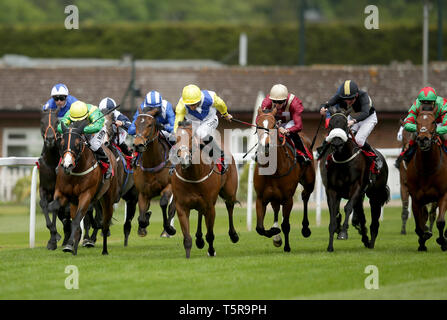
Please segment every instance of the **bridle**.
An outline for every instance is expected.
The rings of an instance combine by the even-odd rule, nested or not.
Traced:
[[[158,136],[158,130],[156,124],[157,123],[155,123],[149,135],[147,136],[137,133],[135,136],[136,138],[138,137],[142,139],[143,139],[144,143],[143,144],[144,149],[146,149],[148,145],[154,141]],[[155,119],[155,117],[149,114],[139,114],[137,117],[144,116],[149,117],[153,119]],[[152,140],[148,138],[152,136]]]
[[[43,138],[44,138],[44,141],[47,140],[47,134],[50,129],[53,133],[56,140],[57,134],[57,132],[53,126],[52,127],[51,120],[53,112],[52,113],[50,109],[49,113],[48,124],[48,125],[45,130]],[[55,113],[56,115],[56,112]]]
[[[69,131],[64,134],[64,135],[68,134],[68,137],[67,148],[63,153],[62,158],[64,158],[67,153],[71,154],[74,160],[74,167],[76,167],[76,163],[79,159],[80,155],[83,153],[86,144],[84,135],[77,132],[73,132],[72,129],[74,128],[69,128]],[[73,150],[71,148],[71,143],[72,135],[77,135],[81,138],[82,142],[82,149],[77,153]]]
[[[274,115],[267,113],[259,115],[258,115],[256,119],[257,130],[264,130],[268,135],[270,132],[270,130],[278,130],[279,128],[276,120],[274,116]],[[266,128],[258,125],[258,121],[260,117],[269,117],[273,119],[273,121],[272,121],[274,124],[273,128]],[[285,136],[282,140],[281,144],[278,146],[284,146],[286,141]],[[280,136],[278,133],[278,140]],[[259,137],[258,138],[259,140]]]

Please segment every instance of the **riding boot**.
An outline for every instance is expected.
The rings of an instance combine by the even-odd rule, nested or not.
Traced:
[[[414,140],[410,140],[409,145],[409,146],[405,152],[404,151],[403,157],[403,161],[404,159],[406,163],[410,162],[410,161],[415,153],[417,148],[417,146]]]
[[[94,152],[96,157],[98,161],[100,161],[104,162],[107,166],[107,170],[104,176],[105,179],[109,179],[111,177],[112,173],[112,168],[109,160],[103,149],[102,145],[98,150]]]
[[[205,143],[199,147],[202,149],[206,146],[209,145],[210,148],[209,155],[212,158],[216,161],[216,165],[220,173],[223,174],[228,170],[228,166],[225,164],[225,160],[224,158],[225,156],[223,151],[217,144],[214,140],[212,136],[208,136],[210,137],[205,138],[203,142]],[[220,154],[220,158],[215,158],[213,154],[213,150],[215,150]]]
[[[403,159],[403,155],[399,155],[396,160],[394,164],[394,165],[398,170],[400,167],[400,165]]]
[[[321,158],[327,150],[329,147],[329,143],[325,140],[324,140],[322,145],[316,149],[317,151],[317,160],[320,160]]]
[[[378,157],[374,149],[373,149],[366,141],[362,147],[361,146],[362,150],[363,150],[373,155],[369,156],[368,157],[368,158],[375,162],[375,171],[378,172],[379,172],[382,166],[382,162],[380,158],[381,157]],[[372,185],[374,185],[376,180],[376,174],[370,170],[370,181]]]
[[[309,164],[311,161],[307,154],[307,152],[305,148],[301,138],[298,133],[291,133],[290,136],[295,145],[295,148],[302,152],[302,155],[298,155],[297,153],[297,159],[299,162],[303,162],[305,164]]]

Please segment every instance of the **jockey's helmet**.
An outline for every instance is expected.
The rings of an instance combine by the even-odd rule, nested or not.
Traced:
[[[288,91],[287,87],[281,84],[276,84],[271,88],[270,95],[270,99],[272,100],[279,101],[286,100],[288,96]]]
[[[68,96],[69,92],[67,86],[64,84],[61,83],[54,85],[51,91],[51,96],[59,96],[61,95]]]
[[[163,100],[161,94],[157,91],[153,90],[148,93],[147,94],[144,103],[145,106],[153,107],[153,108],[162,106],[162,102]]]
[[[187,105],[193,105],[201,101],[202,95],[200,88],[195,85],[191,84],[184,87],[182,93],[182,98],[183,102]]]
[[[357,95],[358,91],[358,87],[356,83],[354,81],[350,80],[346,80],[338,89],[339,97],[343,99],[351,99],[355,97]]]
[[[431,87],[425,87],[419,92],[418,96],[418,100],[421,101],[427,101],[432,102],[436,101],[437,97],[437,95],[435,89]]]
[[[83,102],[78,100],[73,103],[70,108],[69,112],[69,116],[72,121],[80,121],[85,119],[88,115],[88,109],[87,105]]]
[[[102,99],[100,103],[99,104],[99,108],[103,113],[116,107],[116,103],[115,100],[109,97],[105,97],[107,98]]]

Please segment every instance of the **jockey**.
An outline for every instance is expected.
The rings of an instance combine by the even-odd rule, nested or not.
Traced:
[[[73,102],[79,100],[73,96],[69,95],[68,87],[64,84],[60,83],[55,85],[54,85],[51,91],[51,97],[46,103],[43,107],[43,110],[60,108],[58,115],[59,121],[63,117],[70,108]]]
[[[157,91],[150,91],[146,96],[144,101],[140,105],[141,110],[156,108],[160,108],[160,112],[156,118],[158,124],[162,125],[161,133],[164,138],[170,143],[167,144],[171,145],[170,141],[171,141],[170,137],[174,129],[175,115],[172,105],[169,101],[163,99],[161,94]],[[135,122],[139,114],[139,109],[135,112],[132,123],[128,130],[128,134],[135,135],[136,133]]]
[[[94,153],[98,160],[104,162],[107,167],[107,171],[105,174],[105,179],[109,179],[112,173],[112,169],[108,158],[104,151],[102,146],[105,135],[104,124],[104,118],[102,113],[97,107],[90,104],[87,104],[81,101],[76,101],[71,106],[69,110],[61,120],[68,127],[72,121],[80,121],[87,119],[89,123],[84,129],[84,132],[88,141],[88,145]],[[62,133],[62,128],[60,123],[58,126],[58,132]]]
[[[281,84],[275,84],[271,89],[270,94],[266,96],[262,102],[261,107],[263,110],[276,108],[277,111],[275,117],[277,121],[281,120],[282,122],[279,128],[279,133],[283,135],[290,135],[291,138],[297,149],[301,151],[302,155],[298,159],[304,159],[304,163],[310,163],[310,159],[302,141],[298,133],[302,130],[303,125],[301,115],[304,109],[301,100],[293,94],[289,93],[287,87]]]
[[[118,133],[116,137],[115,136],[115,141],[110,141],[117,145],[125,155],[131,156],[132,154],[128,147],[126,143],[127,131],[130,127],[131,123],[127,116],[126,116],[116,109],[112,112],[113,116],[113,120],[115,124],[118,128]],[[103,99],[99,104],[99,108],[103,114],[116,107],[116,102],[111,98],[107,97]]]
[[[210,156],[212,156],[211,151],[215,150],[220,154],[220,158],[216,159],[216,165],[222,175],[227,169],[224,159],[224,152],[217,144],[213,137],[213,132],[217,127],[219,122],[216,113],[217,109],[227,121],[231,121],[232,115],[228,113],[227,107],[225,103],[215,92],[207,90],[202,90],[196,85],[191,84],[184,87],[182,91],[182,95],[175,109],[176,114],[175,117],[174,132],[176,132],[179,122],[185,119],[191,121],[195,130],[195,134],[201,139],[201,143],[200,148],[203,149],[207,144],[211,146]]]
[[[430,104],[436,109],[435,120],[437,124],[436,132],[442,140],[444,149],[447,149],[447,118],[445,115],[447,112],[447,99],[437,96],[435,89],[431,87],[424,87],[419,93],[417,98],[409,110],[407,116],[404,121],[404,129],[414,134],[409,142],[409,146],[407,150],[403,151],[396,161],[400,161],[402,157],[406,162],[410,161],[416,150],[416,145],[414,142],[417,128],[416,123],[416,119],[421,109],[421,104]]]

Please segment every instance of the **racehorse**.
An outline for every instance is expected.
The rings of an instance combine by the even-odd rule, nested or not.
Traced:
[[[257,224],[256,229],[259,234],[268,237],[277,236],[281,231],[277,225],[279,209],[282,205],[283,220],[281,227],[285,238],[284,251],[290,252],[289,236],[290,228],[289,218],[293,205],[293,196],[299,183],[303,184],[302,198],[304,205],[304,212],[301,232],[304,237],[309,237],[311,233],[309,226],[307,206],[310,195],[314,189],[315,179],[315,170],[313,162],[309,165],[297,163],[296,152],[293,145],[286,141],[285,137],[280,138],[277,132],[277,123],[275,118],[276,108],[271,112],[259,108],[256,121],[259,146],[254,174],[254,187],[257,195],[256,202]],[[266,208],[270,202],[274,211],[274,225],[270,230],[265,230],[264,223]],[[270,166],[275,163],[270,155],[270,148],[276,148],[276,167],[271,169],[270,174],[266,174],[269,170],[263,160],[268,160]],[[310,150],[310,141],[301,132],[300,136],[303,141],[305,146]],[[280,237],[276,237],[274,240],[274,246],[280,246],[282,241]],[[263,174],[262,170],[266,170]]]
[[[213,230],[215,218],[215,204],[219,195],[225,202],[229,219],[229,235],[232,242],[234,243],[238,242],[239,237],[234,227],[233,220],[233,211],[234,205],[237,201],[236,196],[238,183],[236,166],[232,157],[228,165],[228,169],[224,174],[220,174],[206,156],[200,159],[200,143],[198,137],[193,134],[192,125],[191,121],[183,121],[178,124],[176,145],[173,147],[175,155],[179,159],[179,163],[175,167],[172,179],[172,188],[174,196],[176,208],[184,239],[183,242],[186,254],[186,258],[190,258],[190,253],[192,246],[192,239],[190,233],[190,227],[189,218],[191,209],[198,210],[198,222],[196,235],[196,246],[200,249],[204,248],[204,244],[201,226],[202,216],[205,218],[207,233],[205,238],[208,243],[208,256],[215,256],[216,252],[213,246],[214,236]]]
[[[428,215],[428,211],[426,205],[431,202],[437,202],[439,207],[439,212],[436,223],[439,232],[439,236],[436,240],[443,251],[447,250],[447,242],[446,238],[447,234],[443,233],[445,225],[445,212],[447,208],[447,185],[444,180],[447,176],[447,156],[442,147],[442,143],[439,136],[436,133],[436,118],[437,107],[433,108],[431,104],[422,104],[421,109],[416,119],[417,129],[416,145],[417,145],[416,153],[407,165],[407,186],[412,199],[412,209],[415,221],[416,227],[415,231],[419,238],[418,240],[419,244],[418,251],[427,251],[425,243],[433,234],[426,225]]]
[[[400,178],[400,193],[402,204],[402,215],[401,213],[402,223],[401,234],[406,234],[406,223],[408,219],[409,213],[409,193],[407,185],[407,164],[403,161],[398,162],[398,167]],[[433,225],[436,218],[437,203],[432,203],[431,208],[429,212],[429,230],[432,231]],[[412,134],[408,131],[404,130],[402,132],[402,138],[401,145],[402,151],[406,150],[409,146],[409,142]],[[406,118],[400,119],[400,126],[403,126],[403,122],[403,121]]]
[[[375,149],[376,154],[382,160],[383,166],[377,176],[374,183],[369,181],[371,167],[369,161],[353,138],[348,135],[354,136],[348,127],[348,121],[347,117],[352,110],[352,107],[342,113],[331,108],[331,117],[329,121],[330,132],[326,140],[331,145],[322,157],[327,161],[320,161],[321,176],[326,190],[327,200],[330,213],[329,240],[327,251],[332,252],[334,232],[338,232],[338,239],[347,239],[347,232],[350,214],[354,211],[353,224],[355,219],[359,225],[358,230],[362,237],[362,241],[367,248],[374,248],[379,228],[379,219],[383,205],[389,201],[390,193],[387,183],[388,175],[388,167],[382,154]],[[370,228],[371,240],[368,239],[365,214],[363,208],[363,201],[366,193],[368,197],[371,209],[371,221]],[[341,216],[339,212],[340,203],[342,198],[349,200],[344,208],[345,218],[342,230],[340,226]]]
[[[70,214],[72,221],[72,228],[70,237],[67,243],[63,249],[64,252],[72,252],[73,256],[77,254],[77,250],[81,235],[80,223],[90,205],[97,201],[101,204],[102,220],[103,244],[102,255],[108,254],[107,245],[107,237],[113,212],[113,204],[119,197],[119,189],[118,182],[114,174],[107,180],[103,180],[102,170],[90,148],[86,147],[87,142],[83,131],[88,122],[86,120],[74,122],[68,127],[63,123],[61,123],[63,133],[59,149],[62,159],[58,169],[54,199],[49,207],[56,208],[70,204]],[[112,169],[112,173],[116,172],[117,164],[112,152],[107,148],[102,146],[109,159]]]
[[[118,127],[114,124],[113,113],[110,113],[105,116],[105,121],[104,125],[106,132],[105,144],[113,153],[117,161],[116,178],[118,182],[120,198],[124,199],[126,203],[126,217],[123,229],[124,229],[124,246],[128,246],[128,239],[131,229],[131,222],[135,214],[136,208],[138,201],[138,191],[134,183],[133,172],[127,161],[126,156],[120,149],[115,142],[115,139],[118,139]]]
[[[139,114],[135,122],[136,128],[136,133],[133,145],[135,150],[140,153],[134,172],[134,182],[139,194],[138,196],[139,216],[138,220],[139,224],[138,234],[143,237],[147,235],[146,227],[150,224],[149,220],[152,213],[149,210],[151,198],[161,195],[160,202],[160,206],[162,210],[164,231],[162,232],[162,236],[166,233],[170,236],[174,235],[176,231],[172,224],[175,214],[175,205],[173,201],[171,182],[171,178],[169,174],[169,147],[166,140],[159,138],[160,128],[156,121],[156,117],[160,110],[159,108],[154,108],[144,113],[139,106]]]
[[[39,182],[40,205],[45,217],[47,227],[50,231],[50,238],[47,244],[48,250],[55,250],[57,247],[57,242],[61,237],[58,233],[56,227],[56,214],[62,222],[64,227],[64,237],[63,246],[67,242],[71,232],[71,222],[69,218],[69,209],[68,207],[53,211],[52,220],[49,215],[50,211],[48,207],[50,203],[53,199],[56,181],[56,171],[60,158],[57,145],[58,135],[57,130],[59,108],[55,109],[49,109],[41,111],[40,127],[42,136],[44,141],[41,155],[38,161],[39,175]]]

